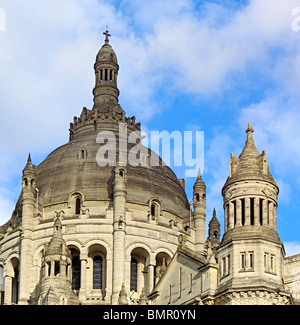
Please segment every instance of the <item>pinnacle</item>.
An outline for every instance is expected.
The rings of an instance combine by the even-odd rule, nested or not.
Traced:
[[[254,130],[252,127],[251,123],[248,124],[248,129],[246,130],[247,136],[245,146],[240,156],[241,159],[246,159],[251,156],[252,158],[253,156],[258,157],[259,155],[259,153],[255,145],[253,138],[253,134]]]

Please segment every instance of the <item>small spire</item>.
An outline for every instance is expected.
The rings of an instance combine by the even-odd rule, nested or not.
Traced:
[[[198,179],[202,178],[201,177],[201,171],[199,167],[198,175]]]
[[[193,189],[194,187],[194,191],[197,186],[197,189],[200,185],[200,187],[204,187],[204,188],[206,187],[204,181],[202,179],[201,171],[199,167],[198,175],[195,183]]]
[[[240,161],[240,162],[245,161],[247,166],[249,165],[249,160],[248,162],[249,157],[255,157],[255,158],[259,156],[259,153],[255,145],[254,140],[252,135],[254,131],[250,122],[246,131],[247,135],[245,146],[240,156],[239,155]]]
[[[28,156],[27,162],[23,170],[23,175],[24,173],[24,171],[34,171],[34,168],[31,161],[31,157],[30,152]]]
[[[111,36],[106,28],[106,32],[102,32],[104,33],[102,34],[106,36],[105,40],[105,44],[108,44],[109,42],[109,37]]]

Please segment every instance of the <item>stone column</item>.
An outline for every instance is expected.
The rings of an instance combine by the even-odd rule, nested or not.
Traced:
[[[127,189],[126,191],[127,183],[126,185],[127,177],[125,167],[121,167],[117,166],[115,170],[114,192],[113,213],[113,276],[112,299],[112,305],[118,305],[119,294],[122,287],[122,283],[125,283],[125,247],[126,225],[125,219],[126,213],[126,201]]]
[[[256,197],[254,200],[254,225],[260,225],[260,214],[259,216],[260,212],[260,202],[259,198]]]
[[[265,198],[262,202],[263,206],[262,210],[263,214],[262,221],[263,221],[263,225],[267,225],[268,223],[268,219],[267,221],[268,215],[268,206],[267,201]]]
[[[88,256],[80,254],[81,269],[80,286],[79,295],[79,299],[81,300],[85,300],[86,298],[86,271],[87,257]]]
[[[250,225],[250,199],[251,198],[247,197],[245,199],[245,225]]]
[[[226,203],[224,212],[225,214],[225,223],[224,228],[225,226],[225,231],[226,233],[228,229],[228,225],[229,211],[229,204],[227,204]]]
[[[274,223],[274,218],[273,211],[274,205],[272,201],[268,202],[268,207],[269,219],[269,223],[270,227],[273,227]]]
[[[234,205],[231,201],[229,204],[229,229],[235,228],[234,227]]]
[[[5,290],[4,301],[4,305],[11,305],[12,291],[12,276],[8,275],[6,275],[5,278]]]
[[[241,218],[242,213],[241,206],[241,201],[242,200],[238,199],[236,201],[236,226],[240,226],[242,225]]]
[[[155,265],[151,264],[149,264],[148,267],[148,288],[147,293],[150,294],[154,287],[154,271]]]

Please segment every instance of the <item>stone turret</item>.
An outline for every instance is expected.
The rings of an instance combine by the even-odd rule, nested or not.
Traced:
[[[265,151],[260,154],[254,144],[253,135],[254,130],[250,123],[246,131],[247,135],[245,146],[241,154],[238,158],[231,154],[229,176],[222,190],[222,194],[224,199],[225,219],[225,232],[231,229],[241,226],[268,226],[268,232],[273,231],[273,236],[278,239],[276,231],[276,219],[277,197],[279,189],[272,175],[270,174]]]
[[[265,151],[260,155],[254,143],[253,136],[254,130],[250,123],[246,131],[247,135],[245,146],[239,158],[231,154],[229,176],[222,190],[225,216],[225,233],[217,250],[217,256],[219,263],[219,283],[218,292],[231,292],[235,291],[236,295],[227,295],[231,299],[229,303],[236,303],[235,297],[241,297],[241,291],[245,303],[254,304],[258,302],[259,304],[270,303],[265,293],[272,294],[287,298],[282,281],[282,273],[281,262],[284,256],[284,249],[276,230],[276,219],[277,197],[280,190],[269,171]],[[254,300],[251,292],[256,292]],[[246,287],[250,294],[244,292]]]
[[[109,43],[109,36],[111,36],[107,30],[103,34],[106,36],[105,43],[102,47],[98,53],[96,58],[96,62],[94,66],[95,70],[95,87],[93,91],[94,97],[94,108],[101,107],[105,104],[114,105],[118,104],[119,91],[117,87],[117,79],[119,68],[117,57],[113,49]]]
[[[203,252],[204,248],[205,236],[205,224],[206,214],[205,210],[206,206],[206,188],[205,184],[202,179],[200,169],[198,175],[198,176],[193,188],[194,189],[193,194],[194,217],[195,240],[195,252]]]
[[[140,131],[141,127],[140,123],[136,123],[136,117],[126,117],[125,111],[121,107],[118,102],[119,90],[117,86],[117,80],[119,68],[117,57],[112,47],[109,43],[109,36],[111,36],[107,30],[104,34],[105,36],[105,42],[99,51],[96,57],[96,61],[94,66],[95,72],[95,86],[93,90],[94,102],[93,108],[91,110],[85,107],[82,110],[80,117],[74,117],[69,129],[70,134],[68,139],[71,141],[79,134],[86,132],[98,132],[102,130],[108,130],[118,132],[119,123],[124,123],[128,129],[128,133],[132,131]]]
[[[76,305],[79,303],[77,298],[71,288],[71,267],[72,263],[71,258],[71,254],[62,236],[62,225],[59,217],[57,217],[54,223],[54,231],[53,236],[49,243],[44,249],[42,277],[41,283],[40,294],[38,300],[38,304],[47,305]]]
[[[28,157],[27,163],[23,171],[22,184],[22,219],[21,228],[22,232],[21,247],[20,276],[19,299],[18,304],[23,304],[27,305],[29,303],[30,291],[30,280],[32,269],[33,229],[33,222],[35,202],[36,186],[36,167],[32,165],[30,153]]]
[[[215,207],[214,209],[212,218],[209,223],[208,235],[209,235],[208,239],[211,243],[211,247],[214,252],[219,245],[220,243],[220,224],[217,218]]]

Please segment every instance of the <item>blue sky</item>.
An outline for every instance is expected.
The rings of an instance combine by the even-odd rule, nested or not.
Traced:
[[[68,141],[68,127],[74,115],[78,116],[84,106],[91,108],[95,57],[104,40],[102,34],[107,23],[112,36],[110,42],[117,54],[120,67],[118,82],[120,93],[120,104],[129,116],[135,115],[146,131],[204,131],[205,141],[205,156],[203,178],[207,186],[207,223],[210,219],[214,206],[223,229],[223,213],[221,191],[228,175],[230,154],[240,155],[245,142],[247,125],[250,121],[254,129],[254,140],[259,151],[266,150],[270,170],[280,188],[277,225],[280,238],[284,243],[288,255],[300,252],[300,201],[300,175],[299,171],[300,163],[300,32],[292,27],[298,24],[291,12],[300,5],[298,0],[255,0],[249,1],[135,0],[104,1],[90,0],[43,0],[1,0],[0,7],[5,13],[5,31],[0,31],[0,111],[0,137],[2,146],[0,164],[0,224],[5,223],[10,217],[20,192],[21,174],[29,152],[35,165],[39,164],[52,150]],[[194,178],[186,178],[186,192],[191,201]],[[185,168],[173,167],[179,179],[184,177]]]

